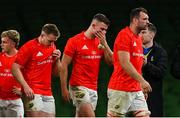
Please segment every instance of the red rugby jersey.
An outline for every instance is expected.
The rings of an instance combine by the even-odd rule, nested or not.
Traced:
[[[15,94],[12,92],[13,86],[15,86],[19,88],[21,88],[20,86],[13,76],[11,72],[11,70],[12,64],[13,64],[16,57],[16,55],[12,56],[8,56],[4,53],[0,53],[0,99],[5,100],[12,100],[16,99],[21,97],[20,96]]]
[[[99,71],[100,61],[103,55],[103,51],[102,49],[98,49],[99,41],[100,40],[96,38],[94,39],[88,39],[84,34],[84,32],[81,33],[76,35],[68,40],[68,41],[65,48],[64,53],[65,54],[73,58],[73,66],[72,73],[70,79],[70,85],[75,86],[84,86],[91,89],[96,90],[97,90],[97,83],[98,75]]]
[[[31,40],[26,43],[20,48],[16,58],[15,62],[23,66],[22,72],[23,70],[23,75],[26,81],[31,88],[34,92],[36,94],[49,95],[47,96],[52,95],[51,86],[51,82],[52,64],[54,59],[52,56],[53,51],[56,49],[55,45],[53,44],[50,46],[45,46],[39,43],[38,39],[35,39]]]
[[[132,32],[129,27],[125,27],[127,28],[122,29],[119,33],[115,41],[114,46],[114,70],[110,79],[110,81],[108,87],[108,88],[116,90],[127,91],[137,91],[141,90],[141,87],[139,82],[133,78],[128,75],[122,68],[119,61],[117,53],[119,51],[125,51],[129,52],[130,56],[130,61],[137,71],[141,74],[141,70],[143,63],[143,54],[142,41],[141,37],[140,37]]]

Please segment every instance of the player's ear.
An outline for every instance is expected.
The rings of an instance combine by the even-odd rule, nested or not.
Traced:
[[[46,35],[45,32],[42,31],[41,33],[41,37],[45,36]]]
[[[95,28],[96,24],[95,26],[95,23],[92,23],[92,27]]]
[[[46,34],[43,34],[39,35],[43,38],[45,35]]]

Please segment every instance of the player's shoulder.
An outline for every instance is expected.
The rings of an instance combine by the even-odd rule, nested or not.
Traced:
[[[78,44],[81,43],[81,42],[83,38],[83,33],[82,32],[78,34],[77,34],[72,37],[68,39],[69,44],[70,42],[74,44]]]
[[[83,33],[81,33],[83,32],[79,33],[71,37],[70,40],[77,40],[82,38],[83,37]]]
[[[26,49],[26,50],[30,50],[36,48],[36,46],[38,43],[36,42],[39,42],[35,39],[32,39],[28,41],[20,47],[19,51]]]
[[[121,29],[118,33],[116,38],[119,39],[125,36],[129,37],[130,36],[132,35],[130,33],[128,27],[124,27],[126,28]]]
[[[129,29],[130,28],[126,27],[122,29],[118,32],[118,36],[127,35],[131,34],[130,33]]]
[[[35,37],[35,39],[32,39],[28,41],[24,44],[24,46],[28,46],[33,47],[38,43],[38,41]]]

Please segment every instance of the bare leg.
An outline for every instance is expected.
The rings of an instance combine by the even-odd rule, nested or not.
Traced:
[[[82,103],[80,106],[79,111],[76,112],[76,117],[95,117],[95,114],[91,104],[87,103]]]
[[[48,113],[43,111],[26,111],[26,117],[55,117],[55,114]]]

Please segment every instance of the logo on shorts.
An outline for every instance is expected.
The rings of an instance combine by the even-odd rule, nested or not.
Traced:
[[[121,106],[117,105],[113,108],[117,109]]]
[[[81,92],[76,92],[75,95],[76,98],[83,98],[85,95],[85,93]]]
[[[33,103],[29,103],[29,108],[31,108],[35,105]]]

